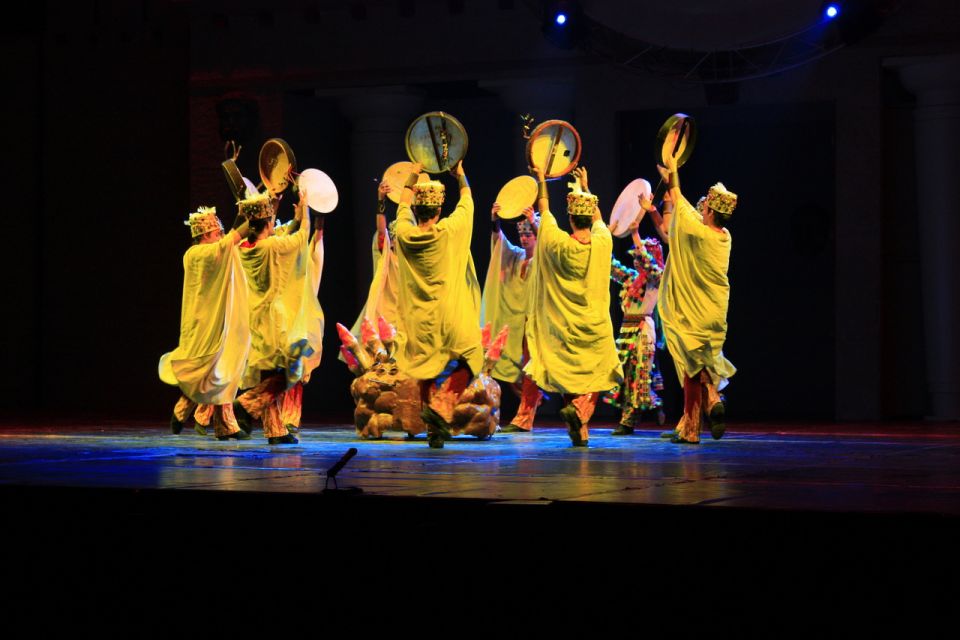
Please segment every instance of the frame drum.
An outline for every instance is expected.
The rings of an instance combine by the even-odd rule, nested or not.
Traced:
[[[580,157],[582,145],[579,134],[568,122],[560,120],[548,120],[537,126],[531,134],[526,147],[526,153],[528,162],[531,167],[536,166],[543,169],[545,179],[552,179],[561,177],[572,171],[576,167]]]
[[[410,125],[406,133],[405,144],[407,153],[412,162],[419,162],[425,171],[432,174],[442,173],[451,169],[465,156],[468,146],[468,137],[462,124],[454,117],[443,112],[437,111],[421,115]]]

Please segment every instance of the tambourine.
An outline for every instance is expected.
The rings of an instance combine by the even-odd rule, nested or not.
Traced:
[[[383,174],[382,181],[390,185],[391,191],[385,195],[395,204],[398,204],[406,181],[413,169],[414,163],[406,161],[400,161],[389,166]],[[429,176],[422,172],[418,177],[418,182],[423,182],[429,180]]]
[[[545,179],[559,178],[569,173],[576,167],[581,155],[581,140],[577,131],[570,123],[560,120],[548,120],[538,125],[530,135],[526,149],[528,164],[543,169]]]
[[[639,204],[639,196],[644,195],[652,198],[652,191],[651,184],[645,179],[639,178],[630,182],[623,190],[617,199],[613,207],[610,218],[610,228],[613,235],[621,238],[630,235],[630,227],[636,222],[641,221],[645,212]]]
[[[527,175],[514,178],[505,184],[498,193],[496,201],[501,207],[497,217],[507,220],[518,218],[523,214],[523,210],[533,205],[536,199],[538,190],[537,182],[533,177]]]
[[[425,171],[432,174],[442,173],[449,170],[465,157],[468,145],[468,136],[462,124],[454,117],[446,113],[438,111],[424,114],[415,119],[406,132],[405,144],[407,153],[412,162],[420,163]]]
[[[237,202],[247,197],[246,192],[247,186],[245,180],[234,159],[229,159],[222,162],[222,168],[230,190],[234,198]]]
[[[678,168],[684,165],[692,154],[696,142],[697,132],[695,120],[691,117],[682,113],[678,113],[669,117],[660,128],[657,135],[654,152],[656,162],[661,165],[666,166],[666,159],[672,155],[676,158]],[[669,141],[668,136],[671,131],[678,131],[679,137],[674,144]]]
[[[275,196],[284,191],[291,183],[293,174],[296,170],[296,160],[292,149],[283,139],[273,138],[266,141],[260,150],[258,163],[261,180],[271,194]]]
[[[328,213],[334,210],[338,203],[338,192],[334,183],[328,175],[317,169],[309,168],[300,173],[297,180],[297,189],[306,191],[306,200],[309,207],[319,213]]]

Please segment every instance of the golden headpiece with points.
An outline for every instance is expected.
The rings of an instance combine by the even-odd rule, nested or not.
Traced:
[[[432,180],[419,183],[413,185],[414,196],[413,201],[413,205],[433,206],[438,207],[443,204],[445,196],[445,187],[441,182]]]
[[[204,235],[206,233],[217,230],[223,231],[224,228],[216,213],[215,207],[201,207],[195,212],[190,213],[188,219],[183,224],[190,227],[191,233],[191,237],[194,238]]]
[[[517,225],[518,233],[523,234],[534,234],[536,233],[534,225],[525,217],[522,217],[518,220]],[[539,221],[539,214],[534,213],[534,217],[535,221]]]
[[[572,216],[587,216],[592,217],[594,213],[594,209],[598,206],[599,201],[596,195],[583,191],[579,179],[567,184],[571,191],[567,196],[567,213]]]
[[[722,183],[719,182],[710,188],[706,197],[706,205],[715,211],[725,214],[732,214],[737,205],[738,197],[735,193],[728,191]]]
[[[248,198],[243,199],[239,203],[241,213],[249,219],[267,219],[274,215],[274,201],[268,192],[256,194]]]

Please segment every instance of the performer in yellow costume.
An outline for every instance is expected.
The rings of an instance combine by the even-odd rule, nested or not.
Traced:
[[[215,209],[200,207],[184,224],[189,225],[194,243],[186,252],[183,259],[184,274],[179,345],[175,350],[162,356],[159,365],[159,377],[166,383],[179,386],[182,394],[175,407],[171,425],[173,433],[179,433],[184,423],[199,405],[207,420],[211,411],[216,435],[219,440],[250,438],[238,425],[232,408],[249,350],[248,298],[246,284],[237,249],[238,244],[247,230],[246,222],[225,235]]]
[[[733,238],[726,226],[737,204],[737,195],[727,190],[721,182],[714,185],[700,202],[699,212],[684,198],[680,190],[675,158],[669,157],[667,167],[657,167],[669,188],[675,208],[669,227],[670,251],[661,283],[658,305],[667,345],[684,391],[684,412],[671,442],[698,444],[703,410],[711,421],[711,435],[718,440],[724,433],[724,406],[718,393],[737,369],[724,356],[722,350],[726,335],[729,292],[728,268]]]
[[[506,325],[510,330],[500,359],[492,369],[492,377],[513,386],[521,401],[517,414],[503,432],[528,432],[532,430],[536,410],[543,398],[543,393],[528,376],[523,375],[522,368],[529,358],[525,337],[525,325],[530,311],[534,293],[533,260],[537,242],[536,231],[539,221],[531,207],[524,211],[524,217],[518,221],[517,226],[521,247],[514,246],[502,231],[499,215],[500,203],[494,203],[491,213],[494,226],[491,238],[491,256],[483,291],[480,325],[490,324],[495,331]]]
[[[372,244],[373,266],[373,276],[365,305],[351,329],[353,335],[359,338],[363,319],[367,318],[376,327],[381,316],[398,330],[402,330],[402,324],[399,312],[399,267],[397,254],[394,246],[396,233],[396,221],[387,224],[385,209],[385,198],[391,191],[391,185],[385,181],[380,181],[378,188],[378,208],[376,216],[376,229]]]
[[[536,280],[533,311],[527,324],[527,338],[531,358],[523,370],[541,389],[563,393],[565,405],[561,412],[574,446],[588,446],[588,423],[595,409],[600,393],[611,389],[622,381],[622,370],[615,345],[609,309],[610,303],[609,285],[612,251],[612,236],[600,216],[596,197],[588,192],[586,169],[574,170],[577,181],[566,202],[572,233],[562,232],[550,210],[544,175],[540,168],[532,167],[539,183],[538,206],[542,217],[535,256]]]
[[[296,231],[282,235],[273,235],[277,202],[265,193],[240,201],[241,211],[247,215],[251,225],[249,239],[240,245],[241,264],[247,277],[250,305],[251,350],[242,386],[248,389],[236,400],[235,409],[242,420],[257,418],[262,420],[264,433],[270,444],[294,444],[298,442],[283,420],[283,414],[298,414],[302,391],[297,385],[307,380],[311,372],[320,362],[324,320],[316,293],[322,259],[317,257],[318,247],[309,242],[310,218],[306,213],[306,193],[301,190],[300,199],[295,208]],[[315,242],[322,243],[322,237],[318,235]]]
[[[436,181],[416,183],[421,167],[416,164],[406,183],[398,206],[396,232],[400,286],[399,310],[404,329],[398,333],[397,361],[401,371],[422,382],[423,419],[427,424],[430,447],[441,448],[444,440],[450,438],[449,427],[456,401],[474,375],[480,371],[484,361],[479,324],[480,290],[470,249],[474,208],[471,191],[460,161],[452,171],[458,180],[460,197],[454,212],[440,221],[441,206],[444,200],[444,185]],[[438,393],[437,379],[453,361],[453,367],[442,393]]]

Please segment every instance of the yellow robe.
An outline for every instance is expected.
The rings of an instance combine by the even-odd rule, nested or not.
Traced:
[[[319,267],[322,268],[322,244],[312,248],[308,241],[310,226],[307,216],[297,232],[283,236],[274,235],[260,240],[252,247],[240,246],[240,259],[247,277],[250,307],[251,350],[242,385],[246,389],[259,383],[261,370],[285,369],[289,386],[307,378],[320,359],[324,326],[324,317],[316,293],[319,282]]]
[[[491,256],[483,291],[480,321],[481,326],[491,323],[493,336],[505,325],[509,326],[508,338],[500,359],[493,368],[492,377],[507,382],[515,382],[522,376],[521,365],[525,324],[533,295],[533,260],[527,262],[525,249],[514,246],[500,230],[491,236]]]
[[[591,227],[591,244],[582,244],[559,228],[553,215],[548,211],[543,211],[534,260],[536,275],[533,309],[528,320],[526,333],[530,358],[524,370],[543,390],[573,394],[584,394],[609,390],[622,381],[623,374],[614,340],[609,308],[610,304],[609,282],[612,251],[612,237],[606,226],[599,220]]]
[[[365,305],[350,331],[359,338],[361,325],[364,318],[368,318],[377,327],[378,316],[382,316],[399,331],[403,328],[399,311],[399,272],[398,257],[392,245],[391,232],[385,233],[382,251],[375,231],[372,244],[373,266],[373,276]],[[395,225],[389,225],[395,229]]]
[[[185,396],[195,403],[216,405],[231,403],[235,398],[249,350],[250,336],[247,286],[234,239],[235,232],[231,232],[217,243],[191,245],[183,257],[184,274],[179,345],[175,350],[162,356],[159,363],[159,377],[168,384],[178,385]]]
[[[397,361],[402,371],[414,378],[422,380],[436,378],[453,358],[462,357],[475,375],[484,365],[479,324],[480,289],[470,249],[472,234],[474,205],[471,197],[461,197],[453,213],[427,229],[419,229],[410,205],[401,203],[397,211],[397,241],[400,284],[399,310],[404,329],[398,333]]]
[[[727,230],[720,234],[703,224],[702,217],[686,199],[680,198],[670,225],[670,250],[661,282],[658,303],[666,342],[681,383],[685,375],[692,376],[705,368],[721,389],[736,370],[732,363],[725,358],[722,351],[727,329],[727,312],[729,297],[728,267],[733,238]]]

